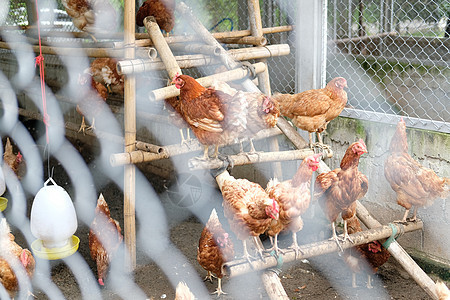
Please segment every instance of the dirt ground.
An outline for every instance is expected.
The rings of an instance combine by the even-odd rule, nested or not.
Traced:
[[[330,254],[283,265],[279,274],[282,284],[290,299],[431,299],[408,274],[399,265],[392,256],[387,263],[381,267],[375,277],[373,290],[365,288],[366,276],[362,275],[357,277],[359,288],[351,288],[351,272],[338,254]],[[186,258],[195,271],[186,273],[185,277],[202,278],[207,274],[196,261],[198,241],[203,226],[199,219],[187,209],[179,213],[177,218],[171,218],[174,212],[170,209],[170,205],[163,205],[170,222],[170,241]],[[83,297],[83,290],[80,286],[79,281],[69,266],[77,264],[77,260],[80,256],[87,264],[92,274],[96,275],[96,267],[89,254],[88,243],[88,227],[80,223],[76,234],[81,240],[81,244],[76,256],[62,260],[50,261],[49,267],[52,281],[61,292],[65,299],[97,299],[98,296]],[[127,277],[134,281],[145,294],[147,299],[174,299],[174,289],[167,277],[158,265],[147,256],[138,243],[137,248],[137,269]],[[224,299],[268,299],[259,275],[254,273],[231,279],[223,278],[223,289],[230,294],[220,297]],[[102,182],[97,185],[97,190],[103,193],[109,204],[112,216],[120,222],[123,228],[123,193],[114,183]],[[102,299],[140,299],[142,295],[134,294],[133,290],[120,293],[117,292],[120,281],[107,282],[100,290]],[[147,178],[160,196],[163,203],[168,198],[163,196],[171,182],[150,174]],[[57,162],[53,161],[55,178],[70,194],[71,190],[70,180],[62,167]],[[50,296],[40,288],[34,285],[34,294],[37,299],[60,299]],[[205,281],[204,285],[209,292],[213,292],[217,285],[217,280],[212,283]],[[17,241],[23,244],[25,241],[18,230],[13,228]],[[90,168],[95,172],[95,161],[90,161],[86,158]],[[281,237],[280,243],[290,243],[290,237]],[[28,200],[29,210],[33,199],[31,196]],[[434,275],[430,274],[434,281],[438,278]],[[240,247],[235,246],[239,255]],[[220,206],[215,205],[220,214]],[[37,258],[38,264],[44,262]],[[215,299],[216,295],[212,295],[210,299]],[[5,212],[8,219],[8,208]],[[43,274],[35,274],[39,278]]]

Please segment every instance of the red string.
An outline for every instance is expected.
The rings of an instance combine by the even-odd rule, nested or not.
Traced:
[[[42,54],[41,42],[40,29],[39,15],[38,4],[38,0],[35,0],[36,11],[37,21],[38,33],[39,49],[39,53],[40,53],[35,59],[35,68],[38,64],[39,66],[40,76],[41,92],[43,104],[43,121],[45,125],[46,129],[46,141],[48,145],[49,143],[49,136],[48,132],[49,122],[49,116],[47,113],[47,108],[45,88],[45,83],[44,62],[44,58]]]

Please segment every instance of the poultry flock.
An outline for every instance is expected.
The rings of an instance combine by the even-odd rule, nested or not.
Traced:
[[[226,294],[222,289],[223,264],[236,259],[231,234],[243,243],[243,258],[251,263],[256,258],[250,254],[246,243],[249,238],[253,241],[259,259],[264,259],[264,253],[273,252],[278,256],[287,251],[278,247],[278,235],[283,232],[290,232],[292,236],[292,248],[297,256],[301,250],[297,240],[297,234],[304,227],[302,217],[315,197],[332,227],[332,238],[340,246],[340,239],[353,241],[349,235],[362,231],[356,212],[356,202],[368,192],[368,178],[357,169],[361,156],[368,152],[365,142],[361,139],[349,145],[341,161],[340,167],[332,171],[319,174],[312,183],[313,173],[318,170],[321,154],[311,155],[302,160],[297,171],[291,179],[283,181],[274,178],[270,180],[265,188],[244,178],[236,178],[227,171],[227,160],[222,168],[211,170],[222,194],[224,215],[232,232],[226,232],[214,208],[200,236],[197,254],[198,263],[208,272],[206,279],[218,278],[217,295]],[[286,117],[297,127],[309,133],[309,147],[327,148],[320,134],[326,130],[328,124],[339,115],[347,104],[347,80],[341,77],[333,78],[324,88],[305,91],[293,95],[276,93],[272,95],[235,89],[225,82],[216,80],[210,87],[205,87],[189,75],[176,75],[171,81],[180,91],[180,96],[165,99],[173,124],[180,128],[189,127],[204,147],[203,160],[209,160],[208,148],[215,145],[214,158],[219,157],[219,145],[230,144],[245,139],[251,139],[262,130],[275,127],[279,117]],[[408,154],[405,122],[401,119],[390,144],[389,155],[385,163],[385,177],[397,195],[397,203],[407,210],[400,222],[406,222],[410,207],[415,206],[412,222],[417,220],[417,208],[432,204],[434,199],[448,197],[450,180],[436,175],[432,170],[422,166]],[[118,74],[116,68],[117,60],[110,58],[98,58],[78,77],[81,90],[77,110],[83,117],[80,131],[95,129],[95,117],[101,114],[104,102],[110,94],[124,95],[124,78]],[[98,283],[103,286],[110,264],[123,241],[120,224],[112,218],[106,200],[100,194],[89,234],[89,246],[92,259],[96,262]],[[19,290],[17,268],[31,280],[34,272],[35,261],[30,251],[16,244],[4,218],[0,224],[0,281],[11,297]],[[107,0],[63,0],[62,2],[77,28],[94,36],[115,27],[117,13]],[[356,287],[355,273],[364,271],[368,273],[367,287],[372,288],[370,276],[389,259],[389,253],[378,240],[344,250],[344,259],[353,273],[352,286]],[[144,18],[153,16],[161,29],[168,33],[174,28],[175,0],[146,0],[138,10],[136,20],[137,26],[144,26]],[[3,158],[19,179],[24,175],[24,161],[20,152],[14,155],[9,138],[6,143]],[[176,289],[176,299],[196,299],[184,282],[180,282]],[[270,237],[272,247],[265,250],[257,238],[262,234]],[[450,292],[441,281],[437,286],[437,292],[445,299],[449,299]],[[340,214],[344,222],[343,237],[338,237],[335,224]],[[86,127],[84,119],[85,114],[91,118],[91,127]],[[317,134],[318,143],[313,143],[313,133]],[[250,152],[256,152],[252,142]],[[10,266],[20,262],[20,268]]]

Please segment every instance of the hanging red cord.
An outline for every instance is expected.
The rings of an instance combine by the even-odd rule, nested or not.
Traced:
[[[48,132],[49,120],[49,116],[47,113],[47,108],[45,88],[45,84],[44,63],[44,58],[42,54],[41,42],[40,29],[39,15],[38,4],[38,0],[35,0],[36,11],[37,21],[38,34],[39,48],[39,54],[35,59],[35,68],[38,64],[39,66],[40,76],[41,92],[43,104],[43,121],[45,125],[46,131],[46,141],[48,145],[49,143],[49,136]]]

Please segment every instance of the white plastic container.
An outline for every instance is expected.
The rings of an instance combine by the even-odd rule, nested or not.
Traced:
[[[46,248],[60,248],[65,246],[72,241],[72,235],[77,231],[77,219],[75,209],[69,195],[62,187],[58,186],[51,177],[44,183],[44,187],[39,190],[34,199],[31,210],[30,224],[32,234],[38,239],[42,240],[42,245]],[[47,185],[51,181],[54,185]]]

